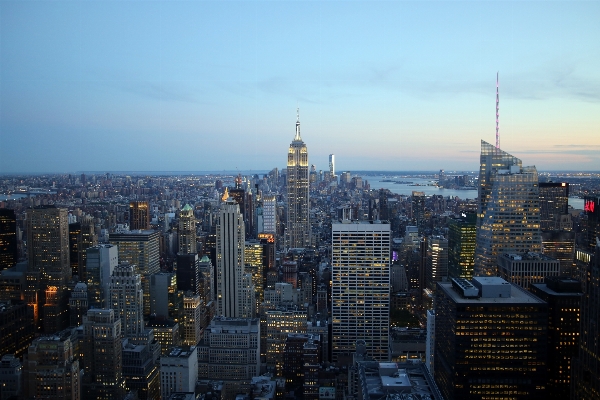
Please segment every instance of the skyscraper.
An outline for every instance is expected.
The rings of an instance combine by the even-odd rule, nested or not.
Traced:
[[[479,198],[475,258],[475,275],[482,275],[493,276],[497,274],[496,259],[504,252],[518,253],[535,252],[541,252],[540,217],[538,180],[538,175],[535,167],[522,167],[521,160],[482,140],[481,149],[478,200]]]
[[[332,330],[333,362],[337,361],[342,354],[355,352],[356,340],[365,340],[368,355],[379,361],[388,360],[389,302],[390,268],[390,225],[365,221],[347,223],[332,223]]]
[[[188,204],[186,204],[181,211],[179,216],[178,237],[179,244],[178,249],[178,254],[196,254],[196,219],[192,207]]]
[[[423,233],[425,218],[425,193],[420,191],[412,191],[412,200],[411,204],[412,210],[412,217],[416,226],[418,227],[419,233]]]
[[[90,309],[83,319],[83,341],[81,345],[83,356],[83,366],[85,373],[83,377],[83,387],[86,398],[113,399],[122,398],[125,384],[122,373],[122,361],[121,322],[112,309]]]
[[[479,399],[546,399],[546,380],[548,304],[524,290],[498,277],[475,277],[472,282],[459,278],[453,278],[451,282],[439,282],[435,295],[435,345],[434,377],[446,400]]]
[[[34,312],[38,311],[39,323],[43,328],[44,332],[50,334],[65,328],[68,324],[67,315],[67,305],[68,301],[66,287],[71,275],[69,252],[69,243],[67,210],[50,206],[42,206],[27,210],[27,242],[29,263],[28,272],[28,282],[30,283],[28,301],[37,303]],[[52,298],[47,298],[48,294]],[[33,299],[37,297],[37,302]]]
[[[131,230],[143,230],[150,229],[150,214],[149,205],[147,201],[131,201],[129,207],[129,224]]]
[[[264,195],[263,198],[263,232],[268,233],[275,234],[277,227],[277,206],[276,197],[273,195]]]
[[[569,186],[567,182],[539,182],[540,214],[540,226],[542,231],[551,230],[560,230],[560,219],[561,215],[568,214],[568,208]]]
[[[101,244],[87,249],[87,287],[89,298],[89,303],[90,307],[101,308],[110,308],[107,301],[108,295],[108,283],[114,269],[119,263],[119,254],[117,246],[106,244]]]
[[[447,280],[448,274],[448,240],[442,236],[430,236],[427,241],[426,263],[425,264],[426,269],[425,274],[425,287],[434,292],[436,288],[436,282],[439,282]]]
[[[120,318],[121,322],[121,332],[124,337],[134,337],[140,334],[144,331],[143,311],[143,293],[140,275],[136,274],[134,266],[126,263],[117,266],[114,270],[109,282],[109,307],[115,311],[115,318]]]
[[[330,154],[329,157],[329,171],[331,179],[334,179],[335,175],[335,156],[334,154]]]
[[[287,200],[288,204],[287,215],[287,234],[289,248],[301,248],[310,246],[309,196],[309,184],[308,155],[307,148],[300,135],[300,124],[299,115],[296,124],[296,133],[294,139],[290,145],[287,162]]]
[[[10,209],[0,208],[0,271],[14,266],[18,260],[17,244],[16,227],[16,216],[14,210]]]
[[[474,271],[474,258],[476,238],[476,221],[477,217],[475,213],[466,213],[457,218],[450,218],[448,221],[448,245],[449,277],[459,277],[467,279],[471,279]]]
[[[243,318],[251,318],[254,307],[254,299],[248,298],[250,294],[249,288],[252,284],[251,276],[244,273],[245,228],[243,218],[238,205],[233,199],[227,197],[221,205],[217,226],[217,248],[216,253],[217,269],[217,314],[228,317]]]

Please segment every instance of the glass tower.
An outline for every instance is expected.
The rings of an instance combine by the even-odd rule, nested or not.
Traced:
[[[541,252],[540,217],[538,175],[535,167],[522,167],[521,160],[482,140],[481,145],[481,160],[479,179],[478,213],[475,258],[475,275],[497,276],[497,257],[507,251],[518,253],[535,252]]]

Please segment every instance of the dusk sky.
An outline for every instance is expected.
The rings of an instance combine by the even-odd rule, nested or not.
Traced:
[[[540,170],[600,170],[600,1],[571,2],[521,1],[486,2],[204,1],[1,1],[0,6],[0,172],[168,171],[266,170],[285,167],[287,150],[295,134],[296,108],[300,107],[301,133],[309,152],[309,162],[327,170],[327,155],[336,154],[337,170],[478,170],[481,138],[494,144],[496,72],[500,73],[500,124],[501,148]]]

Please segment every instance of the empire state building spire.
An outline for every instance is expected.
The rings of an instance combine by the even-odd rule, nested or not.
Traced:
[[[300,133],[300,129],[299,112],[299,108],[297,108],[297,117],[296,128],[296,132],[295,136],[294,141],[302,141]]]

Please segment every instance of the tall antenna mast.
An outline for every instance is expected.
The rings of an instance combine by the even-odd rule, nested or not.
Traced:
[[[496,147],[498,150],[500,146],[499,127],[499,72],[497,72],[496,93]]]

